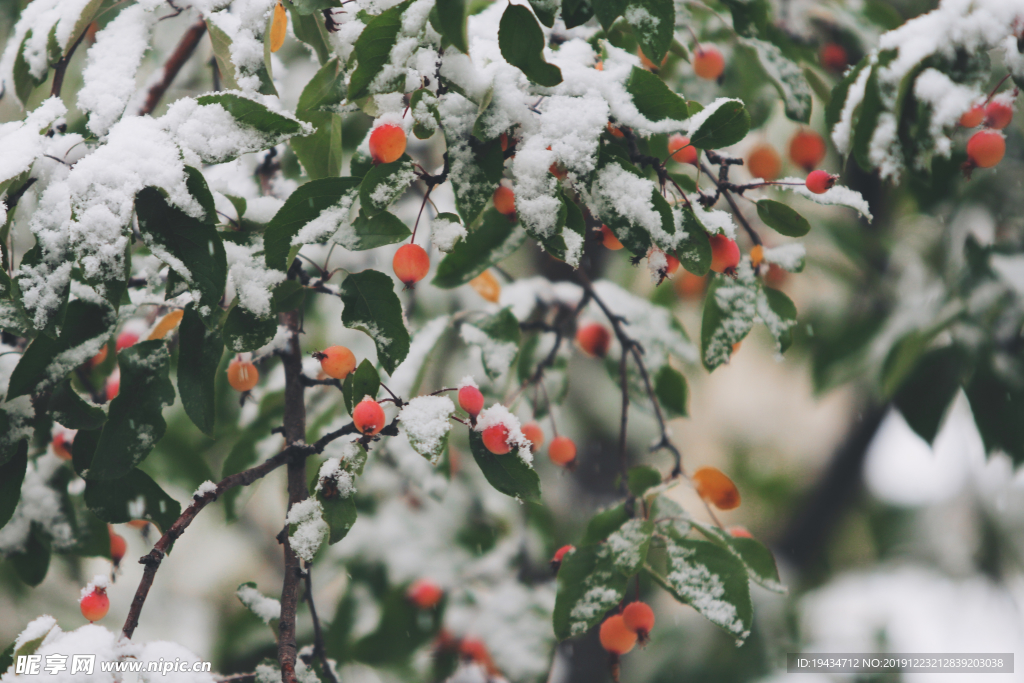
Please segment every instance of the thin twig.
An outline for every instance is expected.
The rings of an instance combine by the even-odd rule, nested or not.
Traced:
[[[318,616],[313,598],[311,576],[311,563],[306,562],[304,575],[305,587],[305,600],[309,607],[314,629],[314,656],[318,657],[321,661],[324,672],[331,683],[339,683],[339,682],[327,658],[326,649],[321,624]]]
[[[60,97],[63,82],[66,70],[76,50],[88,31],[86,27],[71,46],[66,55],[62,56],[54,68],[54,75],[51,90],[51,97]]]
[[[189,28],[179,42],[177,46],[164,65],[162,78],[150,88],[145,102],[139,113],[140,117],[151,113],[155,110],[161,99],[183,66],[191,56],[207,28],[204,20],[200,19]]]
[[[761,245],[763,242],[758,234],[751,226],[740,210],[734,199],[729,191],[721,186],[718,180],[716,180],[707,165],[701,162],[701,167],[716,186],[717,190],[722,194],[733,210],[734,214],[749,236],[755,245]]]

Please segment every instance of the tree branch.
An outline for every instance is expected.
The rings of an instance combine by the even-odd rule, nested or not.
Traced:
[[[318,657],[321,661],[324,673],[331,683],[339,683],[339,682],[328,660],[323,635],[321,624],[318,616],[313,598],[311,578],[311,563],[306,562],[304,576],[305,584],[305,599],[309,607],[314,627],[314,656]]]
[[[67,53],[57,63],[54,68],[54,75],[51,88],[51,97],[60,97],[63,82],[66,70],[77,48],[88,32],[86,27],[71,46]]]
[[[153,85],[148,92],[146,100],[139,112],[140,116],[151,114],[155,110],[163,96],[183,66],[191,56],[206,31],[206,24],[204,20],[200,19],[188,29],[179,42],[177,46],[164,65],[163,76],[161,80]]]
[[[701,161],[701,168],[716,186],[718,192],[723,196],[729,204],[738,220],[745,230],[755,245],[761,245],[762,241],[757,232],[753,230],[750,224],[741,212],[737,204],[731,194],[719,181],[715,179],[709,167]],[[722,167],[727,169],[727,166]]]

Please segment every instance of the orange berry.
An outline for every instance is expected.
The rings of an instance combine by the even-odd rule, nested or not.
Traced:
[[[72,455],[71,451],[72,441],[67,439],[64,432],[58,432],[54,437],[51,443],[51,445],[56,456],[62,460],[68,461],[72,459]]]
[[[694,50],[693,55],[692,64],[695,74],[702,79],[711,80],[717,80],[722,74],[725,67],[724,58],[720,52],[714,47],[705,47]]]
[[[502,133],[500,136],[500,145],[503,152],[507,151],[508,147],[509,139],[507,133]]]
[[[1013,115],[1013,109],[1009,104],[1002,101],[992,101],[988,105],[985,111],[985,125],[995,129],[1003,129],[1011,122]]]
[[[986,129],[975,133],[968,141],[966,150],[969,161],[976,167],[987,168],[994,166],[1000,162],[1005,153],[1005,140],[1002,134],[995,130]]]
[[[433,608],[439,603],[444,594],[443,589],[427,579],[421,579],[415,581],[409,588],[406,594],[409,600],[419,608],[424,610]]]
[[[610,250],[615,251],[623,249],[624,246],[607,225],[602,224],[601,229],[602,239],[602,243],[604,247]]]
[[[270,52],[277,52],[282,46],[285,40],[287,33],[287,27],[288,19],[286,10],[279,1],[275,6],[273,20],[270,32]]]
[[[127,549],[127,543],[125,539],[114,531],[112,526],[108,524],[108,529],[110,540],[110,552],[113,563],[116,567],[123,558]]]
[[[553,557],[551,561],[552,564],[556,563],[560,564],[563,560],[566,554],[576,549],[574,545],[565,545],[561,547],[555,552]]]
[[[101,619],[107,614],[109,608],[109,598],[107,597],[105,588],[98,587],[85,596],[80,601],[80,607],[83,617],[92,623]]]
[[[621,614],[616,614],[606,619],[602,624],[599,631],[600,643],[605,650],[616,655],[623,655],[631,651],[636,644],[638,636],[635,632],[627,627]]]
[[[606,128],[610,134],[614,137],[619,138],[623,138],[624,134],[617,126],[613,126],[610,122],[606,124]]]
[[[385,424],[385,416],[382,406],[371,398],[364,398],[360,403],[355,406],[352,413],[353,422],[357,430],[365,435],[374,435],[380,432]]]
[[[806,129],[801,129],[791,139],[789,147],[789,154],[792,162],[810,172],[824,159],[826,152],[825,140],[817,133]]]
[[[637,54],[639,57],[644,68],[648,70],[654,70],[660,68],[643,53],[642,49],[638,46],[637,50]],[[663,58],[661,62],[662,67],[666,64],[668,57],[667,53]]]
[[[531,451],[534,452],[538,451],[543,445],[545,438],[543,431],[539,424],[535,422],[531,422],[522,427],[521,430],[526,438],[531,442]]]
[[[495,209],[500,213],[507,216],[512,215],[515,211],[515,203],[513,190],[504,186],[499,186],[494,192],[492,198]]]
[[[745,527],[738,525],[727,527],[727,530],[731,536],[738,538],[753,538],[752,534]]]
[[[499,671],[494,663],[487,647],[482,641],[474,638],[464,638],[459,645],[460,654],[465,658],[474,662],[482,666],[492,675],[497,675]]]
[[[636,601],[627,605],[624,609],[622,614],[624,622],[627,628],[637,633],[641,640],[645,640],[655,623],[655,616],[651,607],[642,601]]]
[[[838,176],[830,174],[826,171],[818,169],[808,174],[805,180],[805,185],[810,192],[817,194],[823,194],[833,187],[838,179]]]
[[[836,43],[830,42],[822,46],[819,53],[819,58],[821,63],[824,68],[830,71],[840,73],[845,70],[848,64],[848,56],[846,50],[840,45]]]
[[[396,251],[393,258],[393,269],[396,277],[408,287],[411,287],[425,277],[429,270],[430,264],[429,256],[423,248],[414,244],[405,244]]]
[[[484,446],[492,453],[498,455],[508,454],[512,448],[508,442],[509,432],[508,428],[502,424],[497,424],[484,429],[481,436]]]
[[[398,160],[405,151],[407,143],[406,134],[401,127],[391,124],[383,124],[374,129],[369,138],[369,151],[374,163],[391,163]]]
[[[599,71],[603,71],[604,69],[602,60],[598,60],[595,65],[595,70]]]
[[[344,380],[356,367],[356,359],[354,355],[347,347],[336,345],[327,348],[320,352],[313,354],[313,357],[320,361],[323,372],[333,379]]]
[[[484,407],[484,397],[481,391],[475,386],[469,385],[465,385],[460,388],[458,392],[458,400],[460,407],[468,413],[474,420]]]
[[[690,144],[690,138],[679,134],[674,134],[669,138],[668,147],[670,154],[670,158],[678,162],[687,164],[698,165],[698,150]]]
[[[576,340],[584,352],[593,357],[603,357],[606,355],[610,345],[611,335],[607,328],[598,323],[591,323],[581,328],[577,331]]]
[[[767,181],[772,181],[779,177],[781,170],[781,159],[773,147],[765,144],[766,145],[760,145],[751,150],[747,157],[746,164],[751,175],[756,178],[761,178]]]
[[[671,275],[675,273],[680,266],[680,261],[675,257],[666,253],[666,263],[667,261],[666,270],[667,274]]]
[[[981,105],[975,105],[961,115],[959,122],[960,126],[967,128],[973,128],[979,126],[982,122],[985,116],[985,107]]]
[[[470,286],[483,298],[492,303],[496,303],[500,300],[501,285],[489,269],[469,282]]]
[[[88,363],[89,367],[95,367],[103,363],[106,359],[108,355],[108,345],[104,344],[100,351],[92,357]]]
[[[554,438],[549,446],[549,456],[552,462],[557,465],[565,468],[575,461],[576,455],[576,446],[572,440],[564,436],[558,436]]]
[[[255,387],[259,380],[259,373],[252,362],[235,359],[230,362],[227,371],[228,381],[231,387],[240,392],[245,392],[250,390]]]
[[[752,267],[756,268],[760,266],[764,259],[763,252],[764,254],[763,246],[759,244],[753,246],[749,251]]]
[[[734,268],[739,264],[740,258],[740,251],[737,243],[733,240],[722,234],[718,234],[710,236],[710,243],[712,251],[712,260],[710,268],[713,272],[723,273]]]
[[[740,505],[740,495],[735,485],[729,477],[715,467],[702,467],[693,474],[692,478],[696,491],[702,498],[721,510],[729,510],[734,509]]]
[[[182,309],[172,311],[163,317],[148,336],[148,340],[154,340],[161,339],[174,329],[182,320],[184,313]]]
[[[696,299],[702,297],[706,283],[707,276],[698,276],[685,270],[682,277],[675,279],[675,289],[678,296],[684,299]]]

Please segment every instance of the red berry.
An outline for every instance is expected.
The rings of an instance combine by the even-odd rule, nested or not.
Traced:
[[[473,638],[464,638],[459,645],[460,654],[465,658],[470,660],[484,667],[491,675],[497,675],[499,671],[493,661],[486,645],[480,640]]]
[[[531,452],[535,452],[540,449],[543,444],[545,439],[543,431],[540,426],[540,425],[535,422],[531,422],[521,428],[521,430],[526,438],[531,442]]]
[[[436,606],[440,601],[444,594],[443,588],[426,579],[417,579],[409,588],[406,594],[409,600],[415,604],[419,609],[430,609]]]
[[[313,354],[314,358],[320,361],[323,372],[330,377],[336,379],[343,380],[356,368],[356,359],[353,353],[347,347],[335,345],[327,348],[320,352]]]
[[[374,129],[369,138],[369,149],[372,159],[377,163],[390,163],[399,159],[405,151],[407,142],[405,132],[401,127],[390,124],[384,124]]]
[[[92,357],[88,363],[89,367],[95,367],[103,363],[106,359],[108,355],[109,346],[105,344],[100,350],[99,352]]]
[[[571,545],[566,545],[559,548],[555,553],[551,561],[553,563],[561,563],[566,555],[570,552],[575,550],[575,546]]]
[[[106,615],[109,609],[109,599],[104,588],[98,587],[85,596],[80,601],[80,607],[83,617],[92,622],[100,620]]]
[[[575,460],[576,454],[576,447],[573,441],[567,437],[563,436],[558,436],[554,438],[549,446],[549,457],[554,464],[564,467],[569,465]]]
[[[230,362],[227,371],[228,380],[231,387],[240,392],[248,391],[255,387],[259,380],[259,373],[252,362],[235,359]]]
[[[117,566],[126,553],[127,548],[127,544],[125,539],[114,531],[112,526],[108,525],[108,529],[110,540],[110,548],[111,558],[115,566]]]
[[[641,601],[636,601],[627,605],[623,611],[622,615],[626,627],[637,633],[641,640],[645,640],[650,631],[652,630],[655,622],[655,616],[653,611],[650,606]]]
[[[58,432],[54,437],[51,445],[56,456],[63,460],[72,460],[72,455],[71,449],[72,441],[67,439],[64,432]]]
[[[430,262],[428,254],[422,247],[414,244],[405,244],[398,249],[393,258],[393,269],[396,277],[408,287],[423,279],[429,271]]]
[[[814,131],[802,129],[791,138],[789,149],[789,154],[792,162],[810,172],[824,159],[826,152],[825,140]]]
[[[622,614],[616,614],[606,619],[602,624],[599,631],[600,643],[605,650],[616,655],[623,655],[632,650],[637,641],[637,634],[626,626]]]
[[[470,385],[465,385],[460,388],[458,392],[458,400],[460,407],[468,413],[474,420],[484,407],[484,397],[481,391],[477,387]]]
[[[116,350],[119,352],[124,349],[134,345],[139,340],[139,335],[130,331],[124,331],[117,337]]]
[[[602,224],[601,229],[603,247],[613,251],[621,250],[624,246],[607,225]]]
[[[734,509],[740,505],[740,495],[735,485],[729,477],[715,467],[702,467],[691,476],[698,495],[702,498],[721,510],[729,510]]]
[[[119,371],[116,370],[107,380],[105,384],[105,393],[107,401],[111,401],[119,394]]]
[[[675,257],[671,255],[666,254],[666,260],[667,264],[666,269],[667,273],[670,275],[674,274],[680,266],[680,261]]]
[[[610,345],[611,335],[607,328],[600,324],[596,323],[591,323],[581,328],[577,331],[576,340],[584,352],[593,357],[603,357],[606,355]]]
[[[830,174],[826,171],[818,169],[808,174],[805,181],[806,188],[811,192],[817,194],[823,194],[833,187],[838,179],[838,176]]]
[[[962,115],[959,121],[960,126],[967,128],[973,128],[979,126],[982,122],[985,116],[985,107],[981,105],[975,105],[965,112]]]
[[[759,145],[749,152],[746,160],[746,164],[751,176],[768,181],[774,180],[779,177],[781,170],[781,160],[774,148],[768,145]]]
[[[716,48],[712,47],[697,48],[693,53],[692,64],[695,74],[702,79],[711,80],[716,80],[720,77],[724,70],[725,65],[723,56]]]
[[[831,42],[823,45],[819,54],[820,62],[825,69],[835,72],[840,72],[844,71],[848,64],[848,56],[846,51],[841,45]]]
[[[710,237],[710,243],[712,250],[711,270],[715,272],[722,273],[733,269],[739,264],[740,258],[740,251],[737,243],[733,240],[722,234],[717,234]]]
[[[354,407],[352,414],[353,422],[357,430],[365,435],[374,435],[381,431],[385,423],[385,416],[382,406],[371,398],[366,398]]]
[[[980,168],[990,168],[999,163],[1005,154],[1005,140],[1002,134],[995,130],[986,129],[975,133],[969,140],[966,148],[967,156],[973,165]]]
[[[727,531],[731,534],[730,535],[736,538],[753,538],[752,534],[745,527],[738,525],[727,527]]]
[[[670,154],[670,158],[678,162],[687,164],[698,165],[698,150],[690,144],[690,138],[679,134],[674,134],[669,138],[668,145],[668,149]]]
[[[515,211],[515,202],[513,189],[503,186],[499,186],[494,192],[492,198],[495,209],[500,213],[504,215],[512,215]]]
[[[1013,109],[1008,103],[996,100],[989,103],[985,111],[985,125],[991,128],[998,129],[1003,129],[1011,122],[1013,115]]]
[[[508,428],[502,424],[497,424],[484,429],[481,436],[484,445],[491,453],[499,455],[510,453],[511,447],[508,442],[509,432]]]

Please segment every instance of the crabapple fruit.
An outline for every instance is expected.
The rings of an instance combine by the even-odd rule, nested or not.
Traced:
[[[500,213],[507,216],[514,214],[515,210],[515,200],[513,190],[504,186],[499,186],[494,192],[492,198],[495,209]]]
[[[980,168],[991,168],[1001,161],[1005,153],[1005,140],[1002,133],[995,130],[986,129],[975,133],[969,140],[966,147],[967,156],[971,164]]]
[[[985,116],[985,108],[982,104],[973,106],[962,114],[959,120],[959,125],[965,128],[975,128],[981,124]]]
[[[989,103],[986,108],[984,122],[986,126],[996,129],[1003,129],[1010,123],[1013,117],[1013,110],[1009,103],[996,100]]]
[[[819,53],[819,60],[823,67],[827,70],[841,73],[848,66],[848,55],[846,50],[840,45],[830,41],[822,46]]]
[[[740,263],[740,251],[736,241],[722,234],[717,234],[710,237],[710,243],[712,251],[712,259],[710,267],[711,270],[718,273],[723,273],[735,268]]]
[[[108,356],[108,345],[104,343],[104,346],[92,357],[88,363],[88,367],[95,367],[101,364],[105,361]]]
[[[139,339],[139,335],[130,331],[124,331],[117,337],[116,346],[117,353],[124,349],[133,346]]]
[[[556,563],[560,564],[568,553],[573,551],[577,548],[570,544],[569,545],[565,545],[559,548],[554,554],[551,561],[552,565]]]
[[[809,172],[815,168],[824,158],[826,153],[825,141],[819,134],[811,130],[801,129],[791,139],[789,147],[789,156],[794,163]]]
[[[779,177],[781,170],[781,158],[774,148],[766,144],[762,144],[751,150],[747,157],[746,162],[748,170],[753,177],[762,179],[768,181],[772,181]]]
[[[95,589],[80,600],[80,607],[82,615],[90,622],[95,622],[102,619],[107,613],[109,609],[109,600],[105,588],[97,587]]]
[[[691,143],[690,138],[679,134],[674,134],[669,138],[668,145],[668,149],[670,154],[670,158],[680,163],[698,165],[698,151]]]
[[[364,435],[375,435],[381,431],[385,424],[385,415],[383,409],[378,402],[370,398],[365,398],[353,408],[352,416],[353,422],[357,430]]]
[[[421,578],[413,582],[408,589],[406,594],[409,600],[419,608],[424,610],[433,608],[440,602],[444,594],[443,589],[429,580]]]
[[[702,467],[692,474],[692,480],[698,494],[702,498],[721,510],[731,510],[737,508],[740,504],[740,495],[735,485],[729,477],[715,467]]]
[[[467,412],[474,420],[484,407],[484,397],[481,391],[475,386],[469,385],[465,385],[460,388],[458,392],[458,402],[461,408]]]
[[[713,47],[704,47],[694,50],[693,55],[692,64],[695,74],[702,79],[711,80],[717,80],[723,73],[725,66],[724,58],[719,50]]]
[[[369,138],[369,151],[374,163],[391,163],[398,160],[405,152],[407,140],[404,130],[399,126],[391,124],[383,124],[374,129]]]
[[[127,542],[123,537],[116,533],[111,525],[107,525],[110,539],[110,549],[111,559],[116,567],[123,558],[127,549]]]
[[[606,124],[607,131],[614,137],[619,138],[623,138],[624,134],[621,129],[612,125],[610,122]]]
[[[119,385],[120,379],[118,370],[114,370],[116,371],[106,380],[104,389],[107,401],[111,401],[116,398],[119,392]]]
[[[570,438],[563,436],[556,436],[549,446],[549,456],[552,462],[559,466],[566,467],[572,464],[576,457],[576,445]]]
[[[576,340],[584,352],[593,357],[603,357],[606,355],[610,345],[611,335],[607,328],[598,323],[592,323],[582,327],[577,331]]]
[[[837,175],[830,174],[826,171],[818,169],[813,171],[808,174],[805,180],[805,185],[808,190],[815,194],[823,194],[833,187],[838,179]]]
[[[423,248],[415,244],[405,244],[395,252],[392,265],[396,277],[409,288],[424,278],[429,270],[430,264],[429,256]]]
[[[601,228],[602,242],[603,246],[608,249],[614,251],[621,250],[624,246],[607,225],[602,224]]]
[[[623,655],[631,651],[636,644],[638,638],[637,633],[627,627],[621,614],[616,614],[606,619],[602,624],[599,631],[600,642],[603,648],[610,653],[617,655]]]
[[[531,451],[534,452],[538,451],[542,446],[545,439],[543,431],[539,424],[534,421],[523,426],[521,430],[526,438],[531,442]]]
[[[655,616],[651,607],[642,601],[634,601],[625,607],[622,614],[624,622],[627,628],[635,632],[639,636],[641,641],[645,640],[655,624]]]
[[[54,437],[51,443],[51,445],[56,456],[62,460],[72,460],[72,453],[71,451],[72,441],[67,438],[64,432],[59,432]]]
[[[727,528],[728,533],[735,538],[753,538],[752,533],[744,527],[739,525],[735,525]]]
[[[356,359],[353,353],[345,346],[335,345],[313,354],[314,358],[320,361],[321,368],[325,374],[334,379],[343,380],[356,368]]]
[[[235,359],[230,362],[227,371],[228,381],[231,387],[240,392],[245,392],[250,390],[255,387],[259,380],[259,373],[254,364],[249,361]]]
[[[499,455],[508,454],[511,450],[511,446],[508,442],[509,434],[508,428],[502,424],[496,424],[484,429],[481,435],[484,446],[489,451],[494,454]]]

